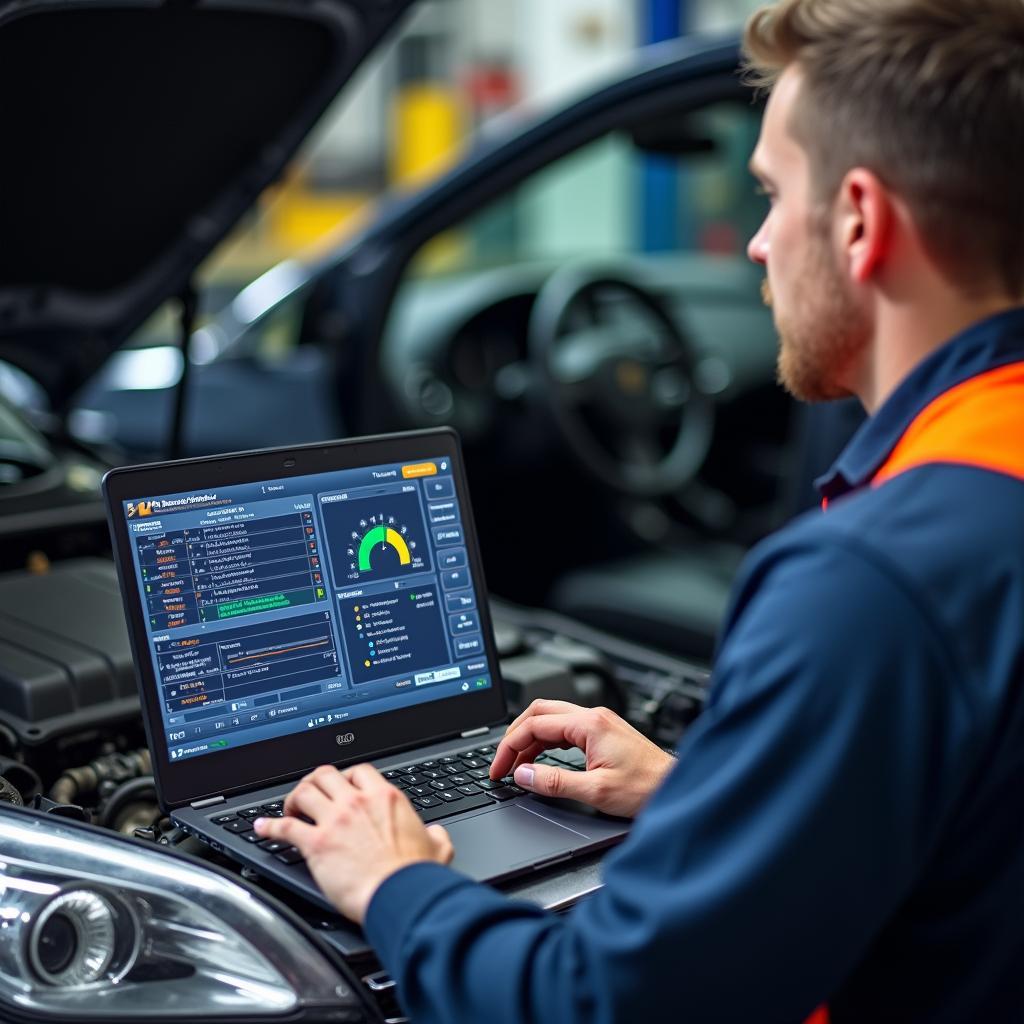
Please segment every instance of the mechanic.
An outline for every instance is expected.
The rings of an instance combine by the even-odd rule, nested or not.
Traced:
[[[256,822],[258,833],[297,844],[326,895],[365,930],[417,1022],[642,1021],[799,1022],[824,1002],[833,1021],[1024,1022],[1024,338],[1024,0],[784,0],[753,15],[744,38],[753,84],[772,88],[751,166],[772,202],[748,255],[764,267],[780,341],[779,378],[798,398],[823,401],[855,393],[871,415],[822,482],[827,507],[794,522],[753,551],[739,577],[719,648],[708,706],[670,758],[609,712],[539,700],[508,728],[490,770],[538,793],[573,797],[636,820],[628,839],[606,859],[603,889],[562,917],[510,900],[444,867],[452,852],[443,827],[424,828],[404,797],[369,766],[317,769],[289,795],[284,819]],[[532,762],[543,749],[583,747],[589,770],[576,774]]]

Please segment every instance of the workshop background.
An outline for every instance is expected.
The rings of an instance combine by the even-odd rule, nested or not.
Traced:
[[[417,189],[445,171],[502,118],[527,118],[581,93],[623,68],[636,48],[689,35],[738,31],[758,0],[424,0],[401,24],[388,43],[373,54],[332,106],[291,165],[285,180],[267,190],[254,210],[208,260],[197,277],[202,300],[201,319],[218,311],[252,280],[289,257],[313,255],[336,246],[363,224],[383,197]],[[680,248],[681,236],[700,214],[680,207],[701,202],[702,196],[679,186],[677,171],[652,156],[641,169],[622,151],[604,153],[570,182],[556,183],[514,230],[517,247],[535,257],[641,249],[659,251]],[[585,202],[565,202],[567,189],[605,192],[609,181],[627,176],[637,195],[631,215],[594,220]],[[171,301],[138,331],[131,345],[149,347],[174,341],[177,307]],[[460,251],[459,239],[450,238],[432,252],[425,271],[451,271]],[[746,239],[713,237],[693,240],[705,248],[741,250]],[[264,333],[263,345],[288,347],[287,326]]]

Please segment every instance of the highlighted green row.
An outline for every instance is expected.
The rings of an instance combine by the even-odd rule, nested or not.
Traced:
[[[217,618],[224,619],[313,603],[315,599],[313,588],[308,588],[292,592],[258,596],[224,603],[217,606]]]

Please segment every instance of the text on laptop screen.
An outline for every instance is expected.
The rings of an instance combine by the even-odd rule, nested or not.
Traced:
[[[123,503],[146,621],[170,759],[179,759],[339,723],[417,703],[488,688],[491,682],[450,461],[441,457],[414,464],[392,464],[234,486],[211,492],[150,496]]]

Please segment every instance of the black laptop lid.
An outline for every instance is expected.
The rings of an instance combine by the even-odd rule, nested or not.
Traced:
[[[506,717],[481,566],[457,437],[446,429],[112,470],[103,481],[158,790],[165,807],[180,806],[293,777],[323,763],[348,763],[496,724]]]

